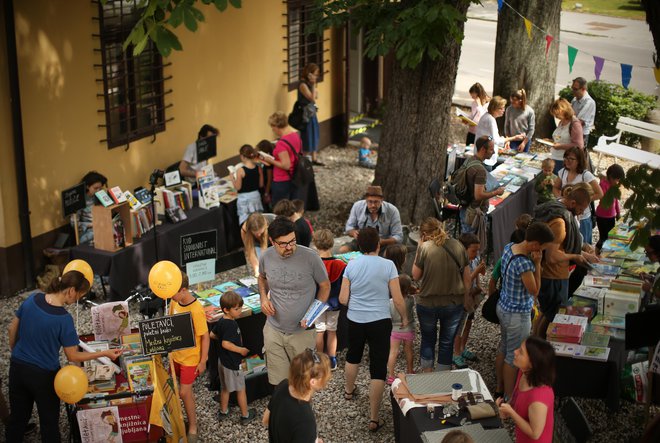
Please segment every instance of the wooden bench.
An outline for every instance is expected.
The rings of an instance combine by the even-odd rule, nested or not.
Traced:
[[[642,164],[647,164],[654,168],[660,168],[660,155],[634,148],[620,143],[620,139],[623,132],[626,132],[653,139],[660,140],[660,125],[643,122],[626,117],[620,117],[616,126],[620,132],[614,136],[603,136],[599,137],[597,145],[593,150],[598,153],[598,162],[594,172],[597,173],[600,163],[602,154],[608,155]]]

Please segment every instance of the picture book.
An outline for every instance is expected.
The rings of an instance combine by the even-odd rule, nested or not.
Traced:
[[[604,288],[600,287],[587,286],[583,283],[582,285],[577,288],[574,294],[575,295],[595,300],[598,300],[600,295],[603,293]]]
[[[92,352],[106,351],[106,350],[110,349],[110,345],[108,341],[103,340],[99,341],[90,341],[85,344],[90,348]],[[91,369],[92,378],[89,378],[89,372],[88,375],[89,381],[93,381],[94,375],[94,370],[95,366],[103,364],[96,359],[92,359],[84,362],[83,364],[86,371],[89,369]]]
[[[600,263],[601,263],[614,266],[623,267],[626,260],[625,260],[621,258],[601,257],[600,259]]]
[[[136,210],[140,208],[142,205],[139,200],[137,200],[135,196],[129,191],[124,191],[124,196],[126,200],[127,201],[128,201],[130,206],[132,210]]]
[[[587,286],[599,288],[609,288],[610,284],[615,278],[614,276],[604,276],[586,275],[582,283]]]
[[[117,204],[120,203],[127,201],[127,200],[119,186],[115,186],[115,187],[110,188],[108,192],[113,201]]]
[[[146,205],[151,203],[151,195],[148,190],[142,187],[141,187],[134,190],[134,194],[136,198],[141,204]]]
[[[128,354],[131,355],[138,355],[142,354],[142,345],[139,333],[133,333],[129,334],[121,335],[120,340],[121,346],[124,351],[124,355]]]
[[[243,287],[241,286],[234,289],[233,290],[234,292],[244,298],[255,294],[254,293],[250,288]]]
[[[592,333],[606,335],[612,338],[621,340],[625,340],[625,330],[607,326],[596,325],[592,323],[587,327],[587,332]]]
[[[250,277],[246,277],[239,279],[240,283],[247,287],[252,287],[250,286],[258,285],[258,281],[257,277],[251,276]]]
[[[649,263],[650,264],[631,264],[634,263],[642,263],[638,261],[634,261],[636,262],[631,262],[630,261],[631,265],[625,266],[625,262],[622,270],[622,274],[633,276],[638,276],[642,273],[652,274],[656,272],[657,268],[657,265]]]
[[[108,207],[113,205],[114,204],[113,200],[103,188],[95,193],[95,195],[99,201],[104,207]]]
[[[224,293],[231,290],[235,290],[235,289],[240,287],[241,286],[237,283],[233,282],[226,282],[221,284],[214,287],[217,290],[221,293]]]
[[[602,250],[605,251],[624,251],[629,250],[628,243],[624,241],[616,239],[608,239],[603,243]]]
[[[469,115],[458,108],[455,108],[456,114],[459,119],[470,126],[477,126],[477,123],[472,120]]]
[[[592,332],[585,332],[582,337],[581,345],[588,346],[607,347],[609,344],[610,336],[605,334],[600,334]]]
[[[570,305],[568,306],[564,306],[559,308],[559,313],[574,316],[578,316],[585,317],[590,320],[594,314],[594,308],[589,306],[574,306]]]
[[[207,305],[211,305],[216,307],[220,307],[220,300],[223,294],[219,294],[203,299]]]
[[[619,267],[605,264],[597,263],[593,263],[589,266],[594,272],[600,275],[616,276],[619,273],[620,269]]]
[[[77,411],[76,416],[80,432],[80,438],[82,443],[123,443],[122,434],[120,431],[120,418],[119,411],[117,406],[109,406],[90,409],[82,409]]]
[[[153,383],[154,365],[151,357],[144,357],[126,363],[126,370],[130,388],[132,392],[143,391],[153,389]]]
[[[607,361],[610,352],[610,348],[606,347],[586,346],[577,346],[574,358],[593,360],[600,361]]]
[[[195,293],[199,299],[207,298],[221,294],[221,292],[214,288],[210,288],[205,290],[197,291]]]
[[[248,306],[252,311],[254,315],[261,312],[261,310],[260,295],[256,294],[243,298],[244,304],[244,306]]]
[[[642,280],[632,281],[621,279],[616,279],[611,282],[610,288],[614,290],[635,293],[635,294],[640,292],[642,287]]]
[[[328,304],[316,299],[312,303],[303,317],[301,321],[305,320],[307,327],[312,326],[319,316],[329,308]]]
[[[96,340],[108,340],[119,344],[119,338],[123,335],[130,331],[129,324],[129,311],[128,302],[124,301],[118,302],[110,302],[91,307],[92,329]]]
[[[611,229],[608,234],[608,239],[622,240],[626,242],[630,242],[635,232],[635,228],[631,227],[626,224],[620,224]]]
[[[573,357],[577,345],[569,343],[565,343],[552,341],[548,341],[553,347],[557,356]]]
[[[610,315],[598,314],[592,320],[591,324],[595,326],[603,326],[612,327],[620,329],[625,329],[625,317],[615,317]]]

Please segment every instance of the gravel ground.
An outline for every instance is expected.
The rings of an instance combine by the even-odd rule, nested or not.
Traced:
[[[354,401],[349,402],[343,399],[344,365],[344,354],[339,354],[339,365],[326,389],[314,397],[313,406],[317,416],[319,435],[327,442],[362,442],[367,441],[394,442],[393,427],[389,399],[384,397],[380,415],[385,421],[385,426],[376,434],[367,431],[368,415],[368,362],[364,362],[357,382],[361,393]],[[316,171],[322,210],[307,214],[315,228],[327,227],[337,235],[341,234],[352,203],[361,197],[366,187],[373,179],[373,171],[356,167],[357,149],[351,148],[345,149],[330,147],[321,152],[320,158],[327,166]],[[257,420],[243,427],[238,422],[237,408],[232,409],[232,418],[219,426],[216,417],[219,405],[211,399],[214,393],[206,389],[206,378],[202,377],[194,384],[200,428],[200,441],[207,442],[233,441],[250,442],[267,441],[267,432]],[[638,440],[643,426],[643,406],[624,401],[619,412],[610,414],[601,400],[577,399],[594,430],[594,435],[590,442],[629,442]],[[471,334],[469,346],[480,358],[470,366],[481,373],[491,391],[495,388],[494,360],[499,338],[498,327],[483,320],[478,313]],[[0,301],[0,330],[6,330],[14,312],[28,294],[24,294]],[[0,373],[4,378],[8,373],[9,352],[6,334],[0,334]],[[78,332],[86,333],[91,331],[89,310],[80,307]],[[217,281],[225,281],[245,276],[245,268],[241,267],[217,275]],[[261,414],[267,405],[267,399],[261,399],[250,404]],[[452,131],[455,140],[464,140],[464,129],[457,124]],[[69,427],[62,413],[61,426],[63,438],[68,438]],[[25,440],[34,443],[39,440],[36,433]],[[417,355],[419,348],[419,333],[414,347]],[[404,371],[404,364],[400,359],[398,369]],[[133,304],[130,312],[138,312],[137,305]],[[3,393],[7,396],[7,385],[3,383]],[[76,319],[76,308],[72,307],[71,312]],[[136,321],[138,316],[132,314],[132,322]]]

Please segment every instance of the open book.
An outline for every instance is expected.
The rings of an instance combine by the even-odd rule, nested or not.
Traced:
[[[553,141],[544,139],[536,138],[536,142],[541,143],[539,144],[545,145],[550,147],[554,147],[554,143]]]
[[[319,300],[315,299],[308,309],[307,311],[301,320],[306,320],[307,327],[311,327],[321,314],[323,314],[330,306],[326,303],[322,302]]]
[[[466,123],[470,126],[477,126],[477,123],[472,120],[469,115],[462,111],[458,108],[454,108],[456,109],[456,114],[459,118],[461,120]]]
[[[273,161],[276,159],[271,155],[262,151],[258,151],[259,157],[263,158],[272,162]]]

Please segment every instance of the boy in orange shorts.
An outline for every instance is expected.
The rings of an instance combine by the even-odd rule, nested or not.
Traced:
[[[169,315],[179,314],[187,312],[191,314],[195,339],[195,347],[171,352],[170,357],[180,382],[179,394],[184,406],[188,420],[188,443],[197,443],[197,421],[195,409],[195,401],[193,393],[193,384],[196,378],[205,371],[210,341],[210,337],[203,308],[197,300],[188,289],[189,283],[188,276],[182,271],[182,282],[180,290],[173,296],[169,309]]]

